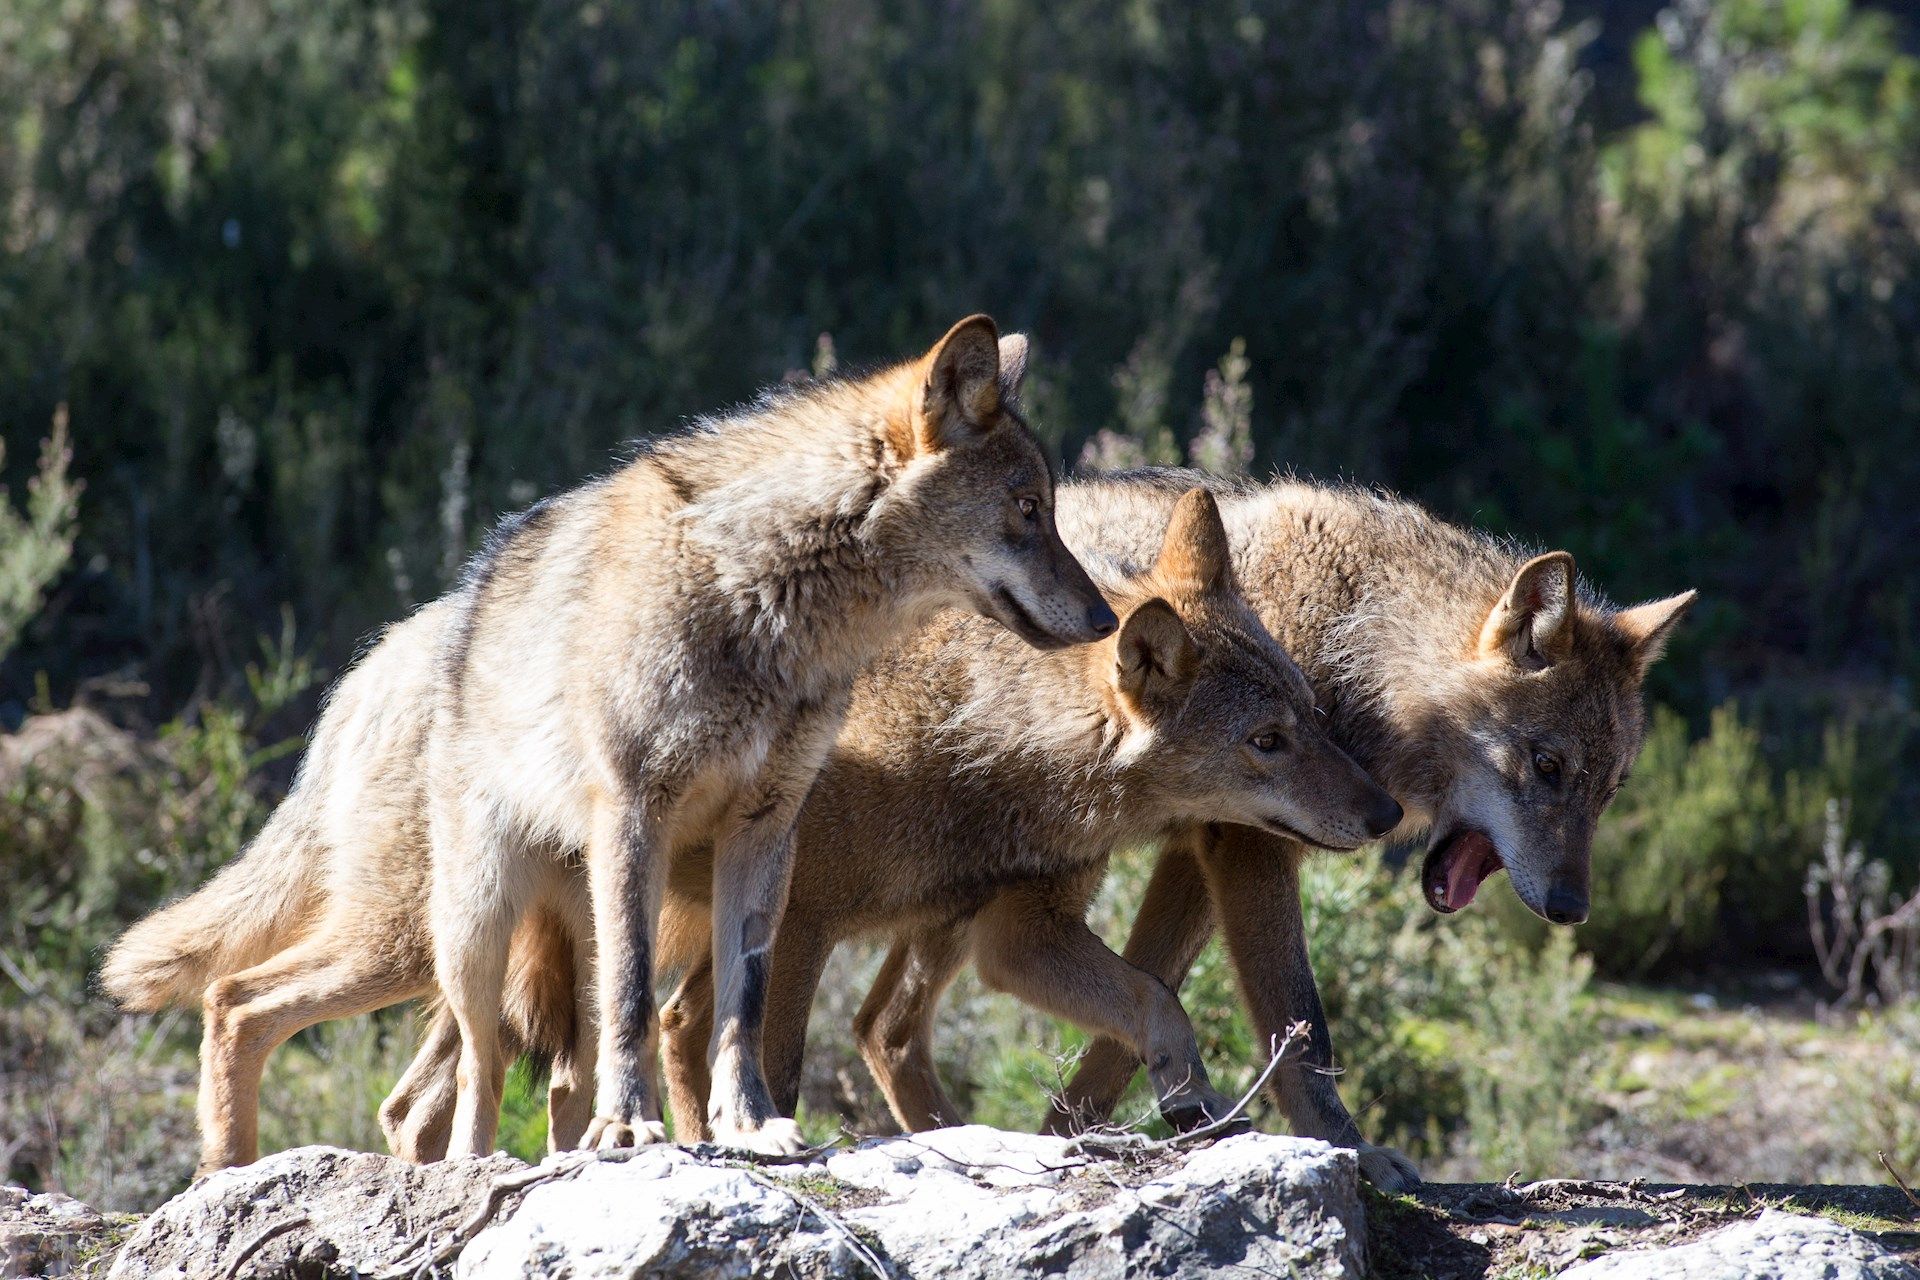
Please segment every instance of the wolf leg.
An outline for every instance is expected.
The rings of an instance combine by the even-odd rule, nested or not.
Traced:
[[[1205,838],[1204,830],[1197,829],[1178,838],[1169,838],[1153,872],[1122,956],[1130,963],[1158,979],[1176,993],[1211,935],[1214,923],[1206,882],[1194,852],[1195,843]],[[1141,1062],[1139,1054],[1121,1041],[1103,1036],[1092,1041],[1045,1123],[1045,1131],[1065,1134],[1109,1118]]]
[[[411,1162],[424,1163],[444,1158],[457,1096],[457,1074],[460,1046],[457,1022],[444,1005],[436,1005],[421,1045],[397,1084],[379,1107],[379,1120],[392,1155]]]
[[[1338,1093],[1330,1033],[1308,955],[1300,899],[1298,865],[1305,851],[1298,845],[1244,827],[1223,828],[1200,855],[1229,954],[1259,1042],[1267,1043],[1297,1020],[1309,1023],[1308,1052],[1300,1062],[1277,1071],[1271,1084],[1296,1133],[1360,1151],[1362,1173],[1387,1190],[1403,1190],[1421,1181],[1414,1165],[1398,1152],[1366,1143]]]
[[[802,1080],[807,1033],[812,1003],[835,942],[789,914],[783,921],[774,944],[761,1058],[774,1104],[782,1116],[793,1116],[797,1108]]]
[[[962,1111],[948,1096],[939,1078],[932,1053],[934,1015],[940,999],[968,956],[968,933],[964,927],[934,925],[897,938],[857,1016],[854,1030],[863,1057],[900,1125],[909,1132],[965,1123]]]
[[[664,819],[659,806],[641,795],[622,803],[606,800],[596,807],[587,856],[594,934],[599,1039],[596,1112],[580,1143],[605,1150],[666,1141],[654,1074],[659,1031],[653,996],[653,943],[665,876]]]
[[[456,1102],[447,1147],[449,1157],[488,1155],[494,1148],[506,1069],[499,1037],[512,939],[522,907],[533,898],[537,871],[528,852],[499,830],[496,822],[464,797],[437,796],[430,816],[433,870],[429,909],[435,946],[435,976],[459,1032]]]
[[[707,1050],[713,1031],[713,994],[711,946],[694,961],[661,1011],[661,1020],[668,1106],[673,1118],[675,1140],[682,1143],[711,1140],[705,1119],[711,1087]]]
[[[1002,890],[979,916],[974,927],[974,957],[983,981],[1049,1013],[1126,1045],[1134,1058],[1146,1064],[1161,1114],[1178,1129],[1191,1129],[1225,1117],[1233,1103],[1211,1087],[1190,1020],[1168,985],[1113,953],[1084,923],[1084,909],[1098,878],[1083,886],[1025,887]]]
[[[708,1050],[711,1079],[707,1111],[709,1130],[719,1144],[775,1155],[797,1152],[806,1145],[795,1122],[780,1116],[764,1078],[761,1056],[772,947],[784,907],[794,850],[790,815],[779,812],[780,830],[764,830],[751,820],[716,849],[712,960],[715,1019]]]
[[[353,1016],[424,994],[428,988],[417,976],[425,965],[395,964],[392,955],[370,948],[340,945],[338,933],[323,926],[309,939],[254,967],[212,982],[202,998],[205,1018],[199,1113],[203,1142],[200,1173],[255,1160],[258,1152],[258,1096],[265,1060],[272,1051],[298,1031],[323,1021]]]
[[[712,1083],[708,1104],[709,1126],[717,1143],[775,1155],[800,1151],[805,1144],[797,1123],[778,1114],[766,1082],[761,1059],[774,939],[787,903],[795,844],[795,821],[843,719],[844,698],[802,708],[772,742],[758,777],[741,792],[714,848],[712,911],[715,1024],[709,1047]]]
[[[549,1119],[548,1151],[554,1152],[578,1148],[593,1117],[600,1034],[595,1002],[594,944],[590,921],[576,922],[570,931],[571,963],[566,975],[569,980],[568,998],[573,1004],[571,1034],[563,1044],[553,1046],[554,1056],[549,1085],[548,1113]]]

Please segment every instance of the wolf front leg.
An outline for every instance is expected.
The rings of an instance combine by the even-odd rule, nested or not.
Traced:
[[[973,928],[975,963],[985,983],[1090,1031],[1125,1043],[1135,1058],[1145,1062],[1160,1112],[1176,1129],[1192,1129],[1226,1117],[1233,1103],[1211,1087],[1190,1020],[1168,984],[1117,956],[1086,925],[1083,913],[1104,868],[1082,882],[1003,889],[978,916]]]
[[[783,831],[761,833],[752,821],[717,851],[713,948],[715,1019],[708,1051],[711,1082],[708,1103],[708,1129],[717,1144],[766,1154],[791,1154],[806,1146],[796,1123],[779,1115],[764,1077],[761,1055],[772,948],[790,877],[794,843],[790,820]]]
[[[600,1047],[594,1065],[597,1069],[596,1113],[579,1144],[584,1148],[615,1149],[666,1141],[654,1076],[659,1027],[653,996],[653,938],[665,878],[664,803],[643,793],[618,801],[609,797],[596,806],[586,857],[593,919]]]
[[[1217,828],[1213,837],[1198,848],[1199,859],[1258,1042],[1266,1045],[1297,1020],[1310,1024],[1308,1052],[1298,1063],[1276,1072],[1271,1084],[1296,1133],[1358,1150],[1363,1174],[1383,1190],[1405,1190],[1421,1181],[1416,1168],[1400,1152],[1366,1143],[1338,1093],[1331,1038],[1308,953],[1301,907],[1298,868],[1307,851],[1295,842],[1238,826]]]
[[[712,936],[715,1020],[708,1057],[712,1069],[707,1124],[716,1144],[770,1154],[791,1154],[805,1146],[797,1123],[778,1114],[762,1067],[762,1046],[775,938],[785,908],[793,863],[796,819],[841,722],[845,698],[802,708],[774,739],[757,778],[741,790],[714,846]]]
[[[1176,993],[1213,932],[1213,915],[1207,886],[1195,851],[1207,834],[1198,828],[1168,840],[1149,882],[1122,956],[1131,964],[1157,978]],[[1142,1061],[1135,1049],[1117,1039],[1103,1036],[1092,1041],[1060,1097],[1055,1100],[1044,1131],[1065,1135],[1109,1119]]]

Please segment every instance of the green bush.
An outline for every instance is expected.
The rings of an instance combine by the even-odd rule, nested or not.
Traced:
[[[47,585],[65,569],[71,557],[77,522],[80,484],[70,476],[72,454],[67,435],[65,406],[56,413],[53,432],[42,445],[37,471],[28,482],[25,508],[17,509],[0,490],[0,660],[11,651],[22,629],[39,610]],[[4,465],[5,445],[0,439],[0,465]]]
[[[1883,1152],[1910,1181],[1920,1172],[1920,1003],[1913,1003],[1859,1017],[1866,1043],[1844,1077],[1842,1125],[1859,1156],[1870,1161]]]

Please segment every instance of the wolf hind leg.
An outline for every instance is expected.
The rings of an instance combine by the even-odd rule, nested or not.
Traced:
[[[712,1085],[707,1050],[713,1032],[714,1010],[711,946],[691,964],[661,1012],[662,1041],[667,1096],[676,1141],[683,1143],[711,1141],[706,1115]]]
[[[897,938],[856,1017],[854,1028],[859,1049],[896,1120],[910,1133],[965,1122],[965,1115],[947,1094],[939,1078],[932,1051],[933,1019],[940,999],[969,954],[966,928],[948,925],[919,929]]]
[[[210,983],[203,998],[205,1018],[199,1113],[203,1142],[200,1173],[257,1159],[259,1090],[265,1062],[270,1053],[298,1031],[323,1021],[358,1015],[421,995],[427,989],[417,975],[425,965],[395,965],[391,954],[371,947],[341,946],[337,933],[322,926],[309,939],[260,964]]]
[[[447,1147],[450,1158],[491,1154],[497,1133],[506,1069],[499,1039],[512,937],[524,906],[532,899],[536,878],[531,855],[464,799],[438,804],[432,814],[433,875],[430,902],[436,977],[459,1034],[456,1100]]]

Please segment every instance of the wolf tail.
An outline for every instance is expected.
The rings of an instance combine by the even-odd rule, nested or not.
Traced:
[[[284,946],[307,916],[322,883],[316,842],[293,812],[298,805],[285,803],[245,851],[199,890],[158,910],[129,928],[113,945],[102,966],[101,985],[124,1009],[145,1012],[195,1003],[212,980],[250,966]]]

